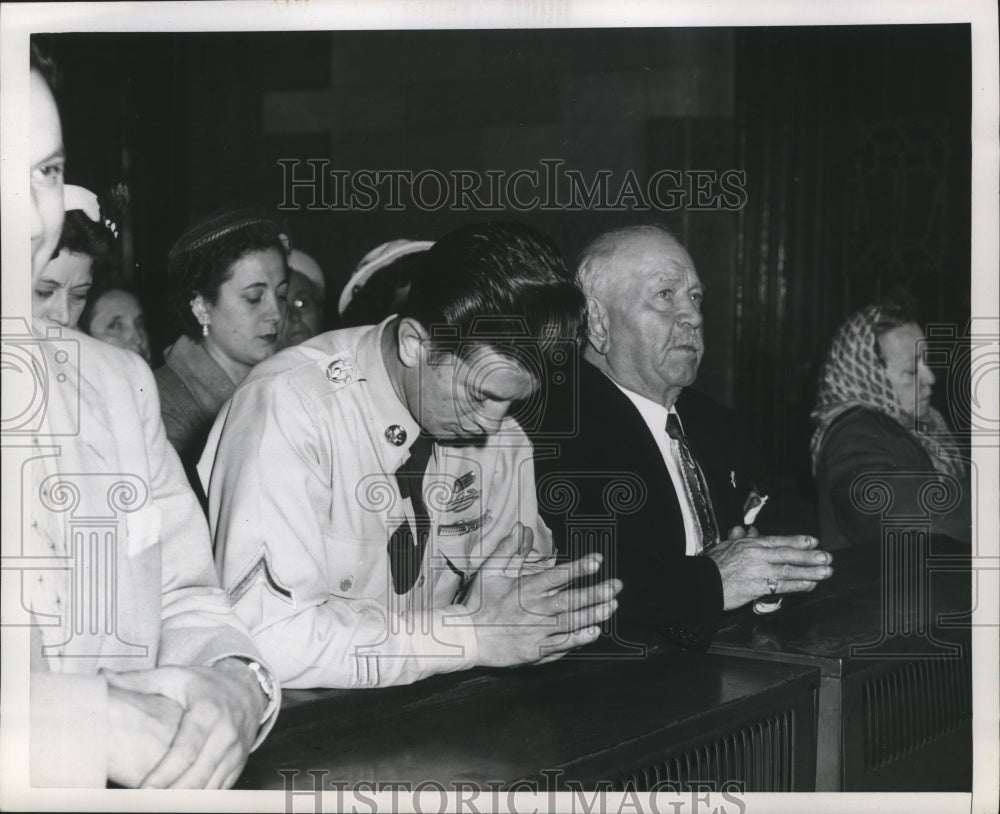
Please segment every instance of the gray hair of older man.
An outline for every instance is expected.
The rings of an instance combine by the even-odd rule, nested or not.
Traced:
[[[605,231],[589,242],[579,254],[576,267],[575,280],[586,296],[601,300],[607,295],[612,283],[613,271],[606,262],[626,239],[635,236],[653,234],[663,235],[683,248],[677,237],[667,228],[658,224],[642,224],[615,228]]]

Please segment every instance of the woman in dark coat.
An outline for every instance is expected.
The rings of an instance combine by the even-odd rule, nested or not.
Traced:
[[[947,420],[928,403],[936,377],[921,358],[922,333],[911,301],[902,295],[879,304],[867,306],[851,316],[837,331],[822,370],[818,398],[812,416],[817,425],[811,447],[820,505],[821,537],[825,549],[880,542],[883,517],[869,505],[878,489],[890,490],[892,516],[931,517],[931,533],[967,542],[971,539],[970,486],[966,463],[960,456]],[[876,477],[856,482],[857,477],[868,474]]]

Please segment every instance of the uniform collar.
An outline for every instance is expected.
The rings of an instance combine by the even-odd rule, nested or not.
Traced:
[[[358,367],[367,384],[373,433],[379,440],[379,452],[387,471],[393,471],[408,457],[410,448],[421,432],[421,428],[406,406],[397,395],[394,389],[381,352],[382,339],[385,331],[393,331],[392,324],[395,317],[391,316],[378,325],[373,327],[360,338],[357,354]],[[405,435],[405,441],[397,446],[389,438],[395,428],[399,428]]]

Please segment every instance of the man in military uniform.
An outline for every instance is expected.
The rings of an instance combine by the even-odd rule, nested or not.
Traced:
[[[401,312],[378,325],[330,332],[279,354],[253,370],[217,420],[199,468],[208,491],[217,565],[230,599],[286,687],[369,687],[408,683],[430,675],[479,665],[502,666],[553,659],[599,636],[598,624],[613,613],[620,584],[613,579],[581,590],[566,585],[600,568],[599,554],[554,569],[551,536],[537,514],[531,446],[510,411],[533,397],[542,383],[547,356],[580,336],[585,303],[548,240],[518,224],[492,224],[462,228],[436,243],[414,275],[410,295]]]

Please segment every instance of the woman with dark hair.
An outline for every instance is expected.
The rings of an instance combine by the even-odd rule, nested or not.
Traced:
[[[144,310],[138,298],[130,290],[117,286],[111,286],[100,290],[92,291],[79,320],[79,328],[89,335],[106,343],[138,353],[148,364],[151,359],[151,348]]]
[[[92,287],[99,286],[113,274],[116,254],[115,237],[110,223],[102,220],[101,212],[97,197],[90,191],[78,186],[65,185],[65,216],[61,234],[52,257],[34,282],[32,293],[32,309],[34,317],[67,328],[76,328]]]
[[[929,404],[935,376],[921,358],[919,344],[923,337],[911,297],[896,292],[880,304],[866,306],[851,316],[837,331],[822,370],[818,398],[812,417],[818,426],[810,444],[820,503],[821,538],[825,549],[834,549],[860,543],[877,543],[881,537],[881,517],[862,510],[851,489],[856,477],[866,473],[878,473],[892,490],[893,512],[918,516],[930,514],[920,503],[920,494],[932,481],[946,479],[962,493],[954,510],[934,515],[932,531],[961,541],[970,541],[969,485],[965,463],[951,441],[952,432],[943,416]]]
[[[285,238],[277,221],[257,209],[229,208],[205,219],[183,234],[171,248],[168,264],[171,304],[183,334],[164,352],[165,364],[155,372],[167,435],[185,463],[191,476],[217,412],[254,365],[275,354],[288,284]]]

